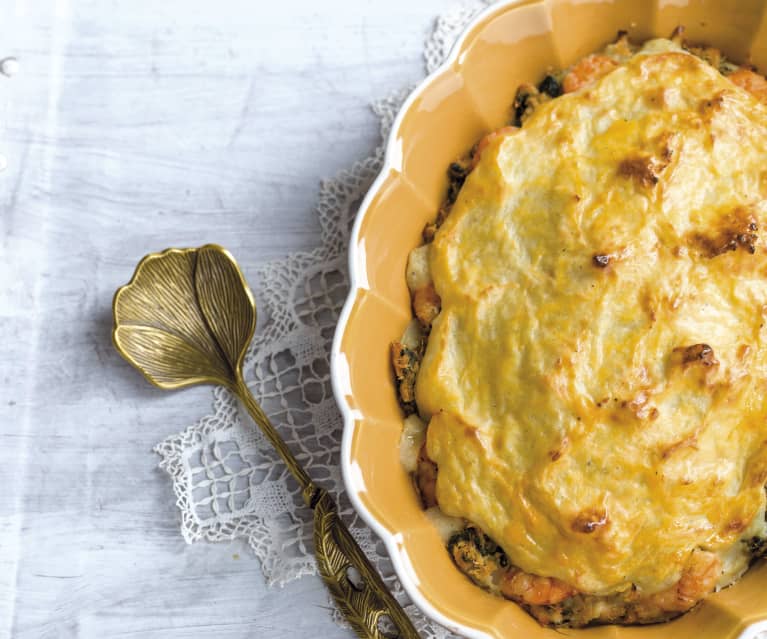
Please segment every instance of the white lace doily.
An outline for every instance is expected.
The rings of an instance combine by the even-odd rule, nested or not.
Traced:
[[[373,154],[321,185],[317,208],[321,230],[321,246],[310,252],[296,253],[260,268],[257,290],[260,314],[266,317],[244,361],[244,373],[248,385],[310,476],[335,496],[343,520],[425,638],[446,639],[455,635],[429,620],[410,602],[395,576],[384,546],[356,514],[344,495],[340,469],[341,417],[334,402],[330,382],[329,351],[336,323],[348,289],[346,261],[349,232],[360,201],[379,171],[383,157],[383,147],[397,111],[409,92],[410,86],[372,106],[380,120],[381,144]],[[261,433],[251,424],[233,396],[223,388],[214,389],[213,413],[154,447],[162,458],[160,465],[171,477],[182,519],[182,534],[188,543],[203,539],[215,541],[245,537],[259,560],[268,584],[284,584],[293,579],[317,572],[312,552],[313,513],[305,507],[297,485]],[[476,13],[490,4],[490,0],[476,0],[457,5],[437,19],[423,51],[428,73],[440,66],[460,31]],[[335,621],[344,624],[339,612],[334,612]]]
[[[260,314],[266,317],[243,363],[246,382],[309,475],[336,497],[341,516],[424,637],[444,639],[453,635],[425,618],[410,602],[397,581],[383,545],[352,509],[344,494],[340,470],[341,417],[334,402],[330,381],[329,352],[337,320],[348,290],[347,251],[350,228],[359,203],[381,167],[384,143],[397,111],[409,92],[410,86],[372,106],[380,120],[381,144],[373,154],[320,186],[317,209],[321,230],[321,246],[312,251],[294,254],[261,268],[257,287]],[[214,389],[213,413],[175,436],[169,437],[154,448],[163,457],[159,465],[170,474],[182,519],[182,534],[188,543],[203,539],[214,541],[247,537],[269,584],[282,584],[306,574],[317,574],[312,551],[313,514],[304,506],[298,487],[258,429],[252,426],[233,396],[223,388]],[[438,19],[425,45],[426,68],[429,73],[441,64],[462,27],[489,2],[478,0],[457,6]],[[333,617],[343,623],[337,611]]]

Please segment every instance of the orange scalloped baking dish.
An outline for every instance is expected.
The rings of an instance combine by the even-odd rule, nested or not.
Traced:
[[[635,41],[668,36],[677,25],[685,25],[687,38],[720,48],[731,60],[752,62],[763,72],[767,70],[767,0],[728,2],[698,0],[612,1],[519,0],[497,3],[478,16],[459,39],[445,64],[411,95],[394,124],[381,173],[363,203],[351,236],[350,263],[352,286],[334,339],[332,370],[334,390],[345,420],[342,465],[346,486],[355,507],[385,543],[404,588],[426,614],[460,634],[471,637],[577,638],[656,639],[744,639],[767,627],[767,561],[755,565],[737,585],[711,596],[693,611],[670,623],[641,627],[606,626],[579,630],[543,629],[516,604],[484,593],[454,567],[438,534],[421,509],[411,483],[398,458],[403,417],[396,400],[388,356],[390,342],[400,337],[411,318],[410,298],[404,278],[408,253],[419,244],[423,225],[434,218],[446,189],[445,168],[485,133],[504,124],[518,84],[541,79],[548,67],[563,68],[614,39],[616,32],[624,28]]]

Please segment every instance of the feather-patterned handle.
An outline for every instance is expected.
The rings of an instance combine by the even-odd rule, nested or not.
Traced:
[[[238,372],[234,390],[252,417],[272,444],[301,486],[304,502],[314,510],[314,531],[315,553],[320,574],[343,615],[358,636],[364,639],[418,639],[419,635],[402,608],[392,595],[338,515],[335,503],[327,492],[314,484],[281,438],[252,395]],[[358,579],[349,572],[352,568],[357,571]],[[382,628],[387,620],[391,628]]]
[[[367,639],[388,639],[393,633],[383,631],[378,624],[387,616],[400,639],[418,639],[416,630],[339,518],[334,504],[327,492],[316,486],[282,439],[249,390],[242,376],[242,362],[256,326],[256,310],[253,296],[234,258],[219,245],[207,245],[199,248],[173,249],[146,256],[139,264],[130,283],[118,290],[113,301],[114,323],[113,338],[116,349],[152,383],[161,388],[170,389],[205,383],[225,385],[236,394],[301,486],[305,501],[314,511],[315,551],[320,572],[342,613],[360,637]],[[352,567],[360,577],[358,584],[349,574]]]
[[[320,573],[340,610],[359,637],[374,639],[387,639],[395,636],[400,639],[418,639],[418,633],[402,608],[390,593],[377,572],[370,563],[338,515],[334,502],[323,489],[317,489],[314,510],[314,531],[315,553]],[[352,568],[358,572],[355,576],[349,575]],[[384,631],[383,625],[387,622],[390,627]]]

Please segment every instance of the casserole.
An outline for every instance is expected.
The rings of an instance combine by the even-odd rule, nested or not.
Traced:
[[[407,476],[399,465],[398,444],[403,421],[394,397],[386,345],[401,334],[410,317],[410,301],[404,278],[405,262],[425,223],[433,218],[445,189],[444,167],[485,133],[503,124],[517,84],[540,78],[549,67],[562,68],[610,41],[618,30],[628,26],[635,41],[669,34],[677,24],[687,24],[689,37],[722,48],[731,59],[760,61],[761,3],[741,3],[737,11],[690,6],[683,10],[675,6],[628,3],[576,4],[557,2],[511,2],[491,7],[474,21],[455,47],[446,64],[409,98],[394,126],[383,170],[363,204],[353,232],[350,254],[352,290],[340,321],[333,349],[333,387],[345,418],[342,464],[347,488],[357,509],[385,541],[403,585],[419,607],[440,622],[467,636],[552,636],[511,603],[498,600],[476,589],[453,567],[435,530],[420,509]],[[600,637],[666,636],[670,629],[681,636],[736,637],[750,622],[765,621],[767,609],[758,589],[767,577],[764,564],[755,566],[738,585],[711,597],[705,604],[671,625],[643,628],[594,628],[567,634]]]

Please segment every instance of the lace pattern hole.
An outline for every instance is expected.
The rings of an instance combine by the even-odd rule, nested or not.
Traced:
[[[352,588],[360,593],[364,589],[365,585],[361,575],[357,569],[352,566],[348,566],[346,573],[346,577],[347,581]]]
[[[377,627],[382,636],[388,639],[399,639],[399,633],[390,616],[386,614],[381,614],[377,621]]]

